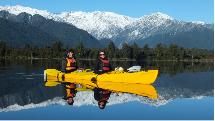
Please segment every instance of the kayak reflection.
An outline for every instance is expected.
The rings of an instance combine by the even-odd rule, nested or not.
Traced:
[[[120,83],[106,82],[100,83],[102,82],[94,83],[70,83],[66,82],[67,85],[71,84],[74,85],[73,88],[75,87],[75,92],[74,90],[67,92],[74,92],[75,94],[80,91],[93,91],[94,93],[94,98],[98,103],[98,105],[100,109],[104,109],[106,105],[111,94],[112,93],[128,93],[146,97],[152,99],[157,99],[158,97],[157,91],[153,85],[134,84],[126,83]],[[65,83],[55,81],[51,80],[48,80],[45,84],[45,86],[53,87],[54,86],[58,86],[56,85],[61,84],[65,85]],[[73,98],[75,95],[72,97]],[[68,101],[67,103],[69,104]],[[73,101],[74,103],[74,100]]]

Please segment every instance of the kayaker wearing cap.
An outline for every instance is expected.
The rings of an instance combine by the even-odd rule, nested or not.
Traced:
[[[99,74],[103,74],[103,73],[111,71],[112,69],[111,65],[108,59],[105,55],[104,51],[100,51],[99,54],[99,56],[96,62],[95,69],[94,68],[94,73]]]
[[[78,66],[77,68],[77,63],[75,58],[74,51],[73,49],[70,49],[66,54],[62,61],[62,67],[61,71],[65,73],[69,73],[74,71],[77,70]]]
[[[76,84],[72,83],[70,83],[66,82],[68,83],[63,83],[63,85],[65,89],[65,95],[63,99],[65,99],[67,101],[68,105],[73,105],[74,101],[74,99],[73,99],[76,95],[77,91],[76,88]]]
[[[94,91],[94,99],[98,101],[98,106],[100,109],[104,109],[106,106],[106,105],[108,102],[109,96],[110,98],[111,91],[106,90],[99,88],[95,88]]]

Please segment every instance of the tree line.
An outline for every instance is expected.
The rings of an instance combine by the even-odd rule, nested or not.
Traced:
[[[156,47],[152,48],[147,45],[147,43],[144,47],[140,47],[135,43],[131,45],[124,43],[121,48],[117,48],[112,41],[109,43],[106,48],[86,48],[81,41],[74,49],[77,58],[88,59],[96,59],[98,56],[98,51],[101,50],[105,51],[106,55],[111,59],[123,59],[127,60],[131,59],[138,60],[192,60],[200,60],[209,59],[213,60],[214,54],[213,50],[200,49],[196,48],[186,48],[180,47],[174,44],[169,45],[169,46],[161,44],[157,44]],[[0,57],[3,58],[14,58],[18,59],[35,58],[61,58],[65,55],[66,51],[71,48],[65,48],[62,42],[58,41],[54,42],[53,44],[49,46],[43,47],[32,46],[28,44],[25,45],[25,47],[19,48],[9,47],[5,42],[1,41],[0,42]]]

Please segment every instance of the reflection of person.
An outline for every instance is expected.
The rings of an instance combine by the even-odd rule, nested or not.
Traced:
[[[74,99],[73,99],[76,95],[77,91],[76,88],[76,84],[72,83],[63,83],[63,85],[65,89],[65,95],[63,99],[65,99],[69,105],[73,105],[74,101]]]
[[[99,54],[99,56],[96,62],[94,73],[99,74],[103,74],[103,73],[111,71],[112,69],[111,65],[108,59],[105,55],[104,51],[100,51]]]
[[[104,109],[107,103],[111,93],[110,91],[99,88],[95,88],[94,91],[94,99],[98,101],[98,105],[100,109]]]
[[[62,61],[62,67],[61,71],[65,73],[69,73],[74,71],[77,70],[77,64],[74,53],[74,50],[70,49],[65,56]]]

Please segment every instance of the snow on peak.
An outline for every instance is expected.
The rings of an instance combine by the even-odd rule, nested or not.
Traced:
[[[155,12],[157,13],[153,13],[150,15],[148,15],[152,17],[153,16],[154,17],[166,19],[172,20],[174,19],[170,16],[166,14],[159,12]]]
[[[10,13],[17,15],[23,12],[29,13],[29,14],[33,15],[38,14],[46,18],[55,20],[56,21],[66,22],[75,26],[88,32],[98,39],[107,38],[111,38],[116,37],[119,33],[125,29],[125,27],[130,25],[135,22],[142,21],[146,22],[147,21],[155,21],[151,24],[153,24],[159,25],[159,23],[164,23],[160,21],[171,20],[173,19],[169,16],[160,12],[154,13],[148,16],[144,16],[138,19],[139,18],[132,18],[128,16],[122,15],[112,12],[99,11],[89,12],[78,11],[72,12],[74,11],[68,12],[64,12],[57,14],[51,13],[45,10],[40,10],[28,7],[26,7],[19,5],[15,5],[17,6],[7,6],[1,7],[0,5],[0,10],[5,10],[9,12]]]
[[[110,38],[117,35],[118,31],[119,31],[129,24],[134,21],[134,19],[130,17],[121,15],[111,12],[104,12],[100,11],[88,12],[76,11],[78,12],[63,12],[58,16],[66,22],[74,25],[79,28],[87,31],[94,36],[99,39],[104,38]],[[110,35],[112,36],[109,36]]]
[[[48,16],[52,13],[47,12],[49,11],[43,10],[38,10],[33,8],[21,6],[22,5],[16,5],[14,6],[0,6],[0,11],[3,10],[8,11],[10,13],[17,15],[23,12],[25,12],[32,15],[39,14],[43,16]]]
[[[69,23],[73,23],[78,25],[76,26],[82,26],[77,23],[80,23],[84,21],[88,24],[90,23],[89,27],[91,24],[95,24],[93,25],[96,29],[99,26],[111,25],[120,26],[118,27],[123,27],[129,24],[133,19],[127,16],[125,16],[110,12],[100,12],[102,11],[86,12],[79,11],[75,12],[63,12],[60,14],[58,15],[62,18],[67,20],[66,21]],[[81,23],[83,24],[85,23]]]
[[[192,23],[196,24],[205,25],[205,22],[201,21],[192,21]]]
[[[161,28],[165,28],[169,25],[171,21],[175,21],[174,18],[171,17],[166,14],[164,14],[160,12],[156,12],[149,15],[146,15],[133,22],[133,23],[126,27],[126,29],[128,33],[127,35],[129,35],[124,39],[127,40],[129,42],[130,42],[136,39],[136,40],[138,39],[145,38],[152,35],[153,33],[157,33]]]
[[[166,14],[164,14],[160,12],[155,12],[157,13],[153,13],[149,15],[144,15],[146,16],[141,17],[136,21],[133,23],[138,23],[138,22],[146,24],[150,23],[154,26],[155,24],[155,26],[159,26],[160,24],[165,23],[165,22],[170,20],[174,20],[174,19]]]
[[[17,15],[24,12],[29,14],[32,15],[38,14],[46,18],[55,20],[56,21],[64,21],[60,19],[57,14],[54,14],[49,12],[45,10],[40,10],[32,8],[19,5],[14,5],[16,6],[0,6],[0,11],[4,10],[9,12],[9,13]]]

